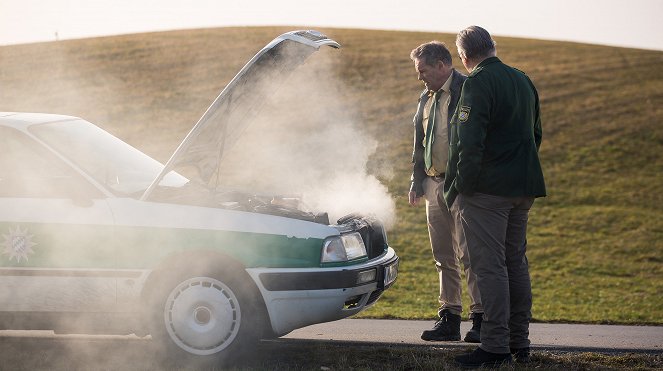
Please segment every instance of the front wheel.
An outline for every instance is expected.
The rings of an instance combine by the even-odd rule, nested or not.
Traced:
[[[175,358],[195,359],[203,361],[217,361],[230,360],[240,356],[239,351],[246,351],[251,342],[257,341],[259,334],[259,317],[255,298],[257,291],[251,283],[229,274],[211,274],[205,271],[205,274],[183,274],[164,281],[152,305],[153,310],[152,331],[153,338],[168,348],[174,348],[180,356]]]

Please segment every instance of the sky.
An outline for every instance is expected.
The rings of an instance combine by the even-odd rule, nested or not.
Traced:
[[[300,28],[333,27],[441,32],[453,34],[470,25],[481,25],[494,35],[569,41],[647,49],[663,50],[663,0],[483,0],[446,2],[441,0],[431,2],[395,0],[328,0],[324,2],[295,0],[17,0],[0,0],[0,45],[5,45],[88,37],[169,30],[231,26],[290,25]]]

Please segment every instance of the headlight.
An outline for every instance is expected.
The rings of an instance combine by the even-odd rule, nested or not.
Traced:
[[[322,263],[347,261],[367,256],[366,249],[360,234],[356,232],[355,233],[345,234],[327,239],[324,244],[321,260]]]

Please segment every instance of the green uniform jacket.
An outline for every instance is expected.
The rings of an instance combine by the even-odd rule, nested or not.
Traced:
[[[504,64],[496,57],[490,57],[481,62],[468,77],[463,86],[459,102],[451,123],[449,157],[444,187],[444,195],[446,203],[450,208],[459,193],[470,195],[476,192],[505,197],[515,197],[524,196],[541,197],[546,195],[544,179],[538,153],[542,138],[542,133],[538,94],[531,80],[522,72]]]

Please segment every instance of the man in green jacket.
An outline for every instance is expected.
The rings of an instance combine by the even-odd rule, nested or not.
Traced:
[[[456,45],[462,62],[470,74],[463,86],[460,99],[452,121],[447,175],[444,186],[444,198],[448,206],[458,208],[467,242],[472,268],[477,277],[485,316],[481,328],[481,346],[472,353],[457,357],[456,362],[463,367],[498,366],[505,362],[512,362],[512,353],[518,362],[529,360],[529,325],[532,301],[530,280],[526,255],[526,233],[528,214],[535,198],[546,195],[543,175],[538,156],[542,135],[538,94],[530,79],[522,72],[504,64],[496,56],[495,44],[488,32],[481,27],[471,26],[457,34]]]

